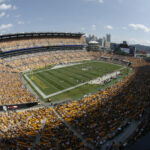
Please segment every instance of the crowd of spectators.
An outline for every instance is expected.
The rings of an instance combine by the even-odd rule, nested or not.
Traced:
[[[85,60],[89,60],[94,59],[94,56],[93,56],[87,52],[83,51],[73,51],[67,52],[69,51],[60,52],[56,51],[58,52],[49,52],[33,54],[30,54],[16,57],[8,58],[1,60],[0,67],[0,87],[1,85],[0,92],[0,105],[6,105],[17,104],[28,103],[38,101],[24,85],[22,81],[22,77],[20,73],[24,73],[24,72],[33,70],[34,69],[43,68],[47,66],[58,65],[56,64],[72,62],[77,62]]]
[[[6,105],[6,104],[8,105],[15,104],[28,103],[37,101],[35,97],[29,92],[27,88],[26,89],[23,83],[22,83],[20,75],[16,73],[11,73],[1,72],[0,75],[0,105]]]
[[[0,142],[1,142],[0,147],[2,149],[19,149],[28,150],[32,148],[37,149],[49,149],[53,150],[60,149],[67,149],[71,148],[80,149],[80,148],[84,149],[85,147],[81,140],[76,137],[63,123],[54,113],[51,108],[39,108],[35,109],[16,112],[0,113],[0,123],[1,121],[0,128],[0,137],[1,135]],[[39,137],[40,141],[38,143],[37,140]]]
[[[64,51],[48,52],[44,52],[35,54],[31,54],[15,57],[10,58],[6,58],[3,62],[3,64],[10,70],[8,71],[17,72],[24,72],[35,69],[40,68],[47,67],[45,66],[55,65],[63,63],[78,62],[85,60],[90,60],[95,58],[87,52],[78,50],[80,51]]]
[[[42,37],[36,38],[32,38],[13,40],[2,41],[0,42],[1,48],[2,51],[4,52],[12,50],[23,49],[28,48],[41,47],[54,46],[71,45],[86,45],[85,38],[82,36],[78,38],[52,38],[46,37],[48,38],[40,38]]]
[[[62,63],[79,62],[84,60],[88,60],[95,59],[96,55],[96,54],[89,53],[84,51],[66,51],[60,52],[56,51],[58,52],[47,52],[43,53],[31,54],[14,57],[6,58],[0,61],[0,83],[1,87],[0,92],[0,105],[6,105],[17,104],[28,103],[37,101],[37,100],[28,90],[24,85],[22,81],[21,73],[35,69],[42,68],[48,66],[56,65]]]
[[[65,120],[89,142],[93,144],[98,149],[105,143],[116,136],[119,133],[115,131],[121,130],[126,127],[131,120],[139,120],[145,113],[145,112],[150,105],[149,97],[150,99],[150,82],[149,78],[150,74],[150,64],[142,59],[125,57],[123,59],[133,62],[132,63],[133,72],[122,80],[103,91],[98,91],[97,93],[84,98],[83,99],[57,105],[54,108]],[[46,107],[29,110],[16,112],[4,112],[0,113],[0,127],[1,143],[0,148],[5,150],[5,147],[27,149],[34,147],[38,149],[87,149],[82,141],[75,136],[63,123],[55,114],[51,108],[44,108]],[[0,83],[1,87],[0,92],[0,105],[9,104],[31,102],[36,100],[28,90],[24,86],[21,81],[20,72],[24,72],[29,70],[35,69],[49,65],[72,62],[82,61],[88,59],[93,59],[98,58],[103,55],[104,56],[113,57],[113,55],[103,54],[96,52],[84,52],[79,51],[73,52],[64,52],[46,53],[34,55],[27,55],[1,60],[0,66],[1,70],[0,75]],[[112,145],[115,146],[119,149],[117,144]],[[36,141],[40,136],[39,142]],[[46,120],[44,125],[45,118]]]
[[[122,129],[122,125],[125,121],[127,122],[133,119],[138,120],[144,114],[146,109],[150,106],[150,100],[149,102],[150,95],[149,90],[150,92],[150,82],[149,78],[150,72],[150,68],[149,63],[142,61],[138,64],[139,59],[129,59],[133,61],[133,67],[136,69],[132,73],[123,80],[119,82],[113,86],[109,88],[104,91],[100,91],[96,94],[87,97],[79,101],[75,101],[71,103],[61,104],[54,107],[65,120],[66,120],[90,142],[97,146],[99,148],[103,144],[112,139],[113,134],[112,134],[115,130]]]

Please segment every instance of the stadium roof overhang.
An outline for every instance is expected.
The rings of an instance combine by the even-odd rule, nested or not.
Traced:
[[[41,37],[67,37],[74,38],[72,37],[76,38],[75,37],[77,38],[82,36],[83,35],[85,34],[81,33],[72,33],[58,32],[32,32],[30,33],[18,33],[12,34],[0,35],[0,40],[7,40],[11,39],[26,38]]]

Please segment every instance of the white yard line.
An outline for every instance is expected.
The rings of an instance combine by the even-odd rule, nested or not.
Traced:
[[[49,98],[53,96],[55,96],[62,93],[66,92],[79,87],[84,85],[90,82],[91,81],[89,81],[82,83],[79,84],[75,86],[62,90],[48,95],[45,95],[32,81],[26,74],[24,75],[26,79],[38,92],[44,99]],[[115,71],[115,72],[123,70],[123,69],[127,67],[124,67],[120,69]]]

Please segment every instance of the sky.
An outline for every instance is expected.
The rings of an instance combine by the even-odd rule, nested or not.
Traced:
[[[0,0],[0,34],[16,33],[25,32],[80,32],[85,33],[85,35],[93,34],[99,37],[102,37],[106,35],[106,33],[110,33],[111,35],[112,42],[121,42],[125,40],[130,44],[139,44],[150,45],[150,16],[149,18],[150,10],[150,0]]]

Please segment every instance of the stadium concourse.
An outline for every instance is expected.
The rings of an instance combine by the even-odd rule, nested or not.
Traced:
[[[150,82],[149,78],[150,74],[150,63],[142,59],[127,57],[122,57],[100,52],[88,52],[84,50],[66,50],[64,51],[54,51],[40,52],[32,54],[26,54],[10,57],[0,59],[0,83],[1,87],[0,92],[0,105],[13,105],[27,103],[38,102],[37,98],[29,91],[23,83],[21,74],[24,72],[35,69],[42,68],[46,66],[74,62],[80,62],[84,60],[97,60],[101,59],[106,61],[112,61],[121,64],[123,59],[127,62],[132,62],[133,71],[122,80],[110,87],[109,87],[103,91],[99,91],[96,93],[81,99],[56,105],[47,104],[44,103],[38,107],[21,110],[7,111],[0,112],[0,149],[38,149],[53,150],[58,149],[62,150],[91,149],[126,149],[143,136],[150,130],[149,110],[150,104],[149,97],[150,99]]]

